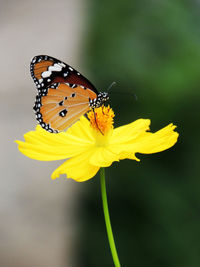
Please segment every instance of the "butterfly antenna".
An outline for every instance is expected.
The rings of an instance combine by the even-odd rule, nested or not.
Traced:
[[[123,92],[115,91],[111,93],[114,94],[112,93],[117,94],[124,94],[129,95],[135,98],[136,102],[138,99],[138,98],[136,94],[129,92]],[[115,81],[111,83],[107,90],[107,92],[111,90],[111,88],[117,84],[117,81],[116,83]]]
[[[111,88],[117,84],[115,81],[111,83],[107,90],[107,92],[110,91]]]
[[[137,95],[134,93],[128,92],[124,92],[114,91],[116,92],[112,92],[112,94],[118,94],[123,95],[121,94],[126,95],[130,95],[131,97],[135,97],[134,98],[137,102],[138,98]]]

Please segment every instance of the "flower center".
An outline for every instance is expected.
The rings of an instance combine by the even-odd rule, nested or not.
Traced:
[[[113,130],[113,117],[115,116],[114,111],[110,107],[108,104],[108,107],[102,106],[98,108],[96,108],[88,113],[88,119],[90,120],[90,124],[92,128],[99,132],[103,135],[106,135],[112,128]]]

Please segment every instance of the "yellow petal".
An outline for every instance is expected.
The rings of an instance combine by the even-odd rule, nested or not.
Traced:
[[[93,165],[101,167],[107,167],[111,165],[113,161],[119,161],[119,155],[114,153],[113,152],[108,150],[108,148],[104,147],[97,147],[93,152],[90,159],[90,163]]]
[[[91,164],[90,164],[88,159],[90,158],[92,151],[88,152],[72,158],[66,161],[53,172],[51,177],[54,179],[58,178],[61,174],[66,174],[67,178],[71,178],[77,181],[78,182],[82,182],[87,180],[90,179],[95,176],[99,169],[100,168]]]
[[[34,131],[27,132],[24,136],[25,140],[26,141],[30,143],[37,144],[44,144],[51,145],[55,143],[58,144],[62,145],[65,144],[72,143],[76,144],[77,142],[81,143],[88,144],[90,143],[90,139],[89,141],[88,138],[81,137],[83,138],[78,137],[75,133],[75,135],[68,134],[68,132],[62,132],[55,134],[50,133],[45,130],[39,125],[37,125]]]
[[[135,152],[146,154],[148,154],[160,152],[169,148],[173,146],[177,141],[179,134],[173,130],[177,127],[175,125],[171,124],[169,124],[169,125],[158,131],[154,133],[146,133],[143,138],[142,136],[134,146],[133,144],[133,149],[137,151]]]
[[[87,150],[93,145],[94,141],[83,135],[80,138],[77,133],[77,135],[68,134],[67,132],[62,132],[57,134],[53,134],[48,132],[44,130],[39,126],[37,126],[35,131],[30,131],[24,135],[25,142],[17,141],[19,150],[25,155],[33,159],[46,161],[64,159],[75,156],[81,153],[83,153]],[[81,131],[76,131],[79,133]]]
[[[138,161],[140,161],[140,158],[139,160],[131,150],[131,152],[127,151],[124,151],[119,154],[119,159],[121,160],[126,159],[130,159]]]
[[[129,142],[131,140],[133,140],[137,138],[142,134],[148,130],[149,130],[150,120],[148,119],[139,119],[131,123],[114,129],[111,142],[109,143],[113,144],[117,144]]]
[[[129,154],[130,146],[136,143],[138,139],[145,135],[147,130],[149,130],[150,120],[148,119],[139,119],[129,124],[114,129],[113,133],[110,139],[109,146],[109,150],[113,152],[114,154],[118,154],[120,159],[128,158],[124,155],[129,155],[128,159],[129,157],[130,159],[130,152]],[[133,153],[132,151],[132,159],[136,159]],[[122,155],[123,152],[123,157]]]
[[[18,147],[19,151],[28,157],[36,160],[47,161],[57,160],[62,159],[66,159],[66,152],[61,149],[52,148],[51,146],[41,145],[43,146],[30,144],[29,143],[20,141],[15,141],[18,145]]]
[[[146,120],[140,119],[131,124],[120,127],[115,130],[117,130],[113,136],[116,137],[111,142],[109,149],[114,153],[119,155],[119,160],[127,158],[139,161],[139,160],[135,155],[135,153],[139,153],[148,154],[160,152],[169,148],[173,146],[177,141],[178,133],[173,130],[177,127],[172,124],[170,124],[162,129],[155,133],[145,132],[149,127],[150,120]],[[117,135],[120,134],[120,136]]]
[[[89,122],[88,119],[85,118],[85,116],[82,116],[79,121],[78,121],[70,127],[67,131],[67,133],[73,136],[79,137],[80,139],[89,140],[95,142],[94,137],[92,133],[92,130]]]

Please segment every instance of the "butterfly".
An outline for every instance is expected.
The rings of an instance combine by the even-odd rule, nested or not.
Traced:
[[[101,106],[106,101],[109,99],[108,93],[104,92],[98,92],[92,83],[72,67],[57,59],[46,55],[40,55],[33,58],[30,65],[30,72],[37,89],[37,93],[34,107],[33,108],[35,112],[38,123],[46,130],[51,133],[57,133],[65,130],[78,120],[81,116],[85,114],[90,110]]]

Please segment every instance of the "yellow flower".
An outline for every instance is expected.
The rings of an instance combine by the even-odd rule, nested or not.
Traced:
[[[65,132],[61,132],[57,134],[53,134],[46,131],[38,125],[35,130],[24,134],[25,142],[17,141],[19,150],[25,155],[33,159],[45,161],[68,159],[52,173],[52,180],[58,177],[62,174],[79,182],[85,181],[95,176],[100,167],[108,167],[115,161],[127,158],[139,161],[135,154],[136,153],[150,154],[160,152],[173,146],[177,141],[178,133],[173,130],[177,127],[171,124],[154,133],[149,132],[150,119],[139,119],[131,123],[114,129],[113,124],[114,111],[109,107],[102,107],[95,109],[95,115],[93,111],[88,112],[88,119],[83,116]]]

